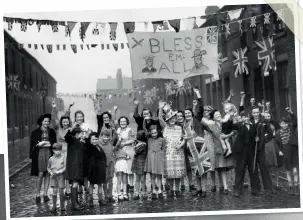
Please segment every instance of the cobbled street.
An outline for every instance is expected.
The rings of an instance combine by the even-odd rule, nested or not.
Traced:
[[[218,191],[215,193],[210,192],[211,185],[209,177],[207,187],[208,190],[206,198],[195,197],[189,192],[187,186],[181,198],[166,198],[166,195],[163,200],[151,200],[150,187],[150,180],[148,175],[147,181],[147,185],[149,193],[149,197],[147,201],[139,200],[138,202],[131,199],[134,194],[130,194],[130,201],[118,202],[112,204],[108,204],[103,206],[99,206],[97,194],[95,188],[94,201],[94,208],[89,208],[87,204],[85,211],[72,211],[70,201],[66,201],[67,211],[62,213],[58,211],[57,215],[69,216],[74,215],[92,215],[115,214],[155,213],[166,212],[180,212],[203,211],[230,210],[270,209],[296,208],[300,208],[300,197],[290,196],[287,193],[286,182],[281,181],[282,190],[275,195],[265,194],[258,197],[251,195],[249,188],[244,190],[244,194],[239,198],[233,197],[231,188],[229,188],[229,195],[221,195]],[[14,187],[10,187],[10,199],[11,217],[37,217],[50,216],[55,215],[50,212],[52,205],[52,200],[44,205],[43,201],[40,205],[36,205],[35,200],[36,185],[35,178],[30,176],[30,168],[27,168],[14,177],[10,182]],[[80,201],[86,205],[87,195],[80,195]],[[52,193],[50,188],[49,193],[50,198]],[[232,185],[229,180],[229,185]]]

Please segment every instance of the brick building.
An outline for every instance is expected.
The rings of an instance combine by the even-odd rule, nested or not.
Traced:
[[[244,91],[247,95],[246,106],[249,105],[249,98],[254,96],[259,103],[263,99],[272,103],[272,106],[275,110],[275,116],[279,118],[286,115],[285,107],[290,106],[295,113],[297,112],[296,93],[295,47],[295,39],[293,34],[282,21],[277,21],[277,17],[276,13],[272,13],[270,29],[266,29],[263,23],[263,19],[257,20],[257,27],[255,33],[248,23],[244,24],[244,19],[272,12],[270,5],[252,5],[224,6],[218,12],[228,11],[243,8],[241,15],[238,19],[242,20],[245,31],[245,24],[247,30],[241,35],[239,31],[234,31],[238,29],[238,23],[231,24],[231,34],[227,37],[223,34],[219,34],[219,45],[218,52],[229,59],[221,65],[221,71],[219,80],[213,81],[207,80],[203,89],[206,102],[217,108],[222,109],[221,101],[228,97],[231,88],[236,94],[232,101],[236,104],[240,102],[240,91]],[[275,55],[277,63],[277,69],[270,71],[267,77],[261,71],[261,65],[259,65],[258,54],[259,49],[254,42],[261,39],[262,35],[265,37],[270,35],[274,33],[273,37],[275,46]],[[234,58],[232,51],[240,48],[244,48],[246,45],[248,49],[247,53],[249,73],[248,75],[244,74],[235,77],[233,63]],[[208,26],[219,25],[225,22],[229,22],[226,16],[221,16],[219,15],[208,20],[201,26],[205,27]],[[291,10],[287,9],[284,12],[284,16],[290,18],[293,22],[293,16]],[[286,8],[287,6],[283,4],[278,8]]]
[[[31,131],[35,129],[37,125],[36,119],[44,112],[51,112],[51,102],[56,96],[56,81],[43,67],[37,60],[24,49],[18,46],[20,45],[8,32],[4,31],[5,55],[5,72],[7,80],[6,92],[7,110],[7,124],[8,140],[9,162],[10,166],[14,165],[24,158],[28,158],[29,141],[28,141]],[[17,86],[20,89],[11,89],[8,85],[8,78],[13,75],[18,76],[17,80],[21,83]],[[43,91],[45,95],[42,95]]]

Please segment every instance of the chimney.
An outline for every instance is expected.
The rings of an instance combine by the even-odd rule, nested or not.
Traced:
[[[117,87],[119,90],[123,89],[123,83],[122,70],[119,68],[117,71],[116,77],[117,81]]]

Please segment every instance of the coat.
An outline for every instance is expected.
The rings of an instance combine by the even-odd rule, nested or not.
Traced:
[[[241,153],[243,150],[244,144],[245,142],[244,137],[245,139],[245,135],[244,131],[245,133],[246,126],[244,123],[240,122],[233,124],[233,130],[236,130],[237,132],[237,136],[234,143],[233,147],[233,151],[237,153]],[[249,135],[250,139],[253,144],[254,145],[250,147],[254,147],[255,145],[256,130],[251,124],[250,126]]]
[[[41,141],[42,132],[41,127],[40,127],[32,131],[30,138],[30,147],[29,154],[31,161],[32,159],[31,170],[31,175],[34,176],[38,176],[39,171],[38,168],[38,157],[40,148],[35,146]],[[50,151],[51,149],[51,155],[53,154],[52,149],[52,145],[57,142],[56,137],[56,133],[54,129],[50,128],[49,129],[49,139],[51,146]]]
[[[291,121],[290,126],[290,135],[289,144],[298,146],[298,128],[297,117],[296,115],[292,113],[289,117],[290,117]]]
[[[259,151],[261,151],[265,149],[265,144],[269,142],[269,141],[273,139],[273,133],[268,123],[265,123],[263,119],[261,118],[257,124],[255,122],[252,118],[251,122],[253,127],[254,130],[255,128],[256,136],[260,137],[259,138],[259,141],[257,145],[258,152]],[[268,135],[265,135],[266,134]]]
[[[84,169],[84,160],[83,156],[85,152],[85,145],[79,140],[72,136],[72,135],[71,131],[68,131],[65,137],[65,139],[67,143],[67,151],[66,172],[66,179],[69,180],[76,181],[80,182],[83,181]]]

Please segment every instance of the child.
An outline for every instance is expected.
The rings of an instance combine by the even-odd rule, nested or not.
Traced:
[[[165,156],[164,152],[165,146],[165,140],[161,137],[159,137],[159,135],[158,131],[156,127],[151,127],[150,132],[150,136],[148,139],[148,150],[147,157],[145,165],[145,171],[151,175],[152,188],[153,190],[152,195],[152,199],[157,199],[155,184],[156,185],[156,179],[157,181],[157,185],[161,186],[162,184],[162,176],[164,173],[164,162]],[[158,198],[161,199],[163,198],[162,189],[159,186],[158,190]]]
[[[115,167],[115,171],[117,179],[117,186],[118,200],[121,201],[125,200],[126,201],[129,199],[127,193],[127,173],[128,165],[127,160],[131,158],[129,156],[121,145],[122,141],[122,137],[120,136],[114,149],[114,155],[116,162]],[[123,193],[123,197],[120,190],[121,189],[121,185],[122,183]]]
[[[95,184],[98,185],[98,190],[99,204],[101,205],[105,205],[106,203],[106,199],[102,200],[102,186],[104,191],[104,195],[107,196],[106,175],[106,155],[103,150],[99,143],[99,139],[98,136],[99,136],[96,132],[92,132],[89,137],[88,153],[89,157],[88,172],[88,179],[90,183],[89,188],[89,203],[90,207],[93,207],[93,188]]]
[[[107,202],[111,203],[115,201],[113,198],[112,192],[113,190],[113,180],[115,168],[115,165],[113,153],[113,144],[111,141],[111,130],[109,129],[102,129],[100,135],[100,140],[101,138],[100,145],[105,153],[106,155],[106,184],[102,185],[104,186],[105,198],[107,198]],[[105,189],[105,185],[107,189],[106,191]]]
[[[48,164],[47,170],[50,175],[50,186],[52,187],[53,191],[53,206],[52,211],[56,213],[58,187],[59,188],[60,202],[60,207],[61,211],[65,211],[64,202],[64,193],[63,191],[65,187],[65,181],[64,176],[63,174],[66,168],[66,159],[64,154],[62,154],[62,145],[58,143],[54,143],[53,146],[53,156],[49,159]]]
[[[83,181],[83,163],[84,145],[82,141],[83,135],[82,129],[80,127],[77,123],[75,123],[71,130],[69,130],[65,136],[65,139],[68,145],[67,149],[66,170],[66,179],[69,180],[72,185],[71,193],[71,197],[72,209],[77,210],[83,210],[84,208],[83,206],[79,204],[77,193],[78,188],[79,184]]]
[[[299,195],[298,176],[298,147],[294,145],[290,144],[291,130],[290,123],[288,119],[283,117],[280,121],[280,128],[276,134],[276,142],[278,147],[278,151],[280,156],[284,156],[284,163],[286,171],[288,183],[289,185],[289,192],[288,190],[289,195],[294,195],[298,196]],[[291,117],[294,114],[292,113],[291,113]]]
[[[147,155],[147,147],[145,135],[144,131],[138,131],[137,136],[135,143],[135,154],[132,166],[132,172],[135,173],[136,177],[136,189],[135,193],[134,200],[139,200],[140,184],[141,182],[141,187],[143,191],[143,197],[146,198],[146,180],[145,167],[145,163]]]
[[[233,119],[232,117],[235,111],[234,105],[230,103],[225,103],[224,106],[225,116],[221,119],[222,127],[222,134],[227,135],[229,135],[232,131],[233,123]],[[232,153],[231,149],[230,138],[225,138],[225,139],[221,137],[221,144],[223,148],[225,157],[229,157]]]

